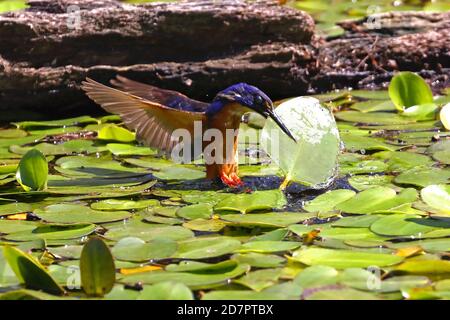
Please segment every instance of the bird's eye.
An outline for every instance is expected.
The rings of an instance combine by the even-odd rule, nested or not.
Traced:
[[[256,104],[261,105],[263,104],[263,98],[260,96],[256,96],[255,99]]]

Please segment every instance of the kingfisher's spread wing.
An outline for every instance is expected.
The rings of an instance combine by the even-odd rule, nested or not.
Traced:
[[[161,89],[157,87],[150,85],[134,81],[118,75],[116,79],[112,79],[111,82],[114,86],[121,90],[146,99],[150,101],[153,101],[168,107],[181,110],[199,112],[204,112],[209,104],[207,103],[192,99],[178,92],[170,90]]]
[[[205,114],[198,112],[190,112],[181,110],[173,109],[158,103],[150,101],[141,97],[106,86],[88,78],[83,82],[81,87],[91,99],[103,107],[106,111],[120,115],[126,125],[130,128],[135,129],[138,139],[143,140],[148,146],[157,148],[169,153],[179,141],[178,138],[172,136],[173,131],[180,128],[187,129],[193,138],[194,134],[194,125],[195,121],[203,121]]]

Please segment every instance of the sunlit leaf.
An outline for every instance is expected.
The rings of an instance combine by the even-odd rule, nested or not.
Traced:
[[[433,96],[430,88],[423,78],[412,72],[405,71],[397,73],[392,79],[389,85],[389,95],[398,110],[402,111],[406,108],[433,102]]]
[[[35,191],[44,190],[47,188],[48,174],[48,166],[47,161],[44,155],[38,150],[32,149],[25,154],[20,161],[17,171],[16,176],[17,180],[27,192],[31,190]]]
[[[292,181],[316,188],[326,187],[332,180],[336,172],[337,158],[340,151],[340,142],[339,133],[333,116],[326,108],[322,107],[317,99],[309,97],[299,97],[283,103],[276,108],[275,112],[297,140],[297,143],[283,133],[273,120],[268,120],[265,125],[261,137],[262,148],[270,155],[272,159],[284,172],[286,176],[284,185]],[[292,150],[287,154],[285,150]]]

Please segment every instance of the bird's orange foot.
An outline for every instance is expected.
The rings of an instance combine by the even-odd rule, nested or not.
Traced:
[[[233,173],[230,174],[230,179],[232,179],[237,186],[243,186],[244,184],[240,178],[239,178],[237,174],[233,172]]]
[[[231,188],[233,188],[237,187],[237,186],[234,181],[229,176],[222,172],[219,176],[222,182],[222,183]]]

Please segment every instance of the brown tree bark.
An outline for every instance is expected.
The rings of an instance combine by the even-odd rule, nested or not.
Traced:
[[[211,1],[205,0],[171,3],[156,3],[139,6],[131,6],[112,0],[31,0],[29,9],[0,15],[0,117],[14,110],[27,109],[44,112],[54,116],[97,110],[79,89],[80,82],[87,76],[105,83],[117,74],[166,88],[178,90],[193,97],[209,101],[220,89],[237,82],[246,82],[256,85],[275,98],[279,98],[329,90],[336,87],[375,88],[385,86],[395,70],[415,70],[429,80],[436,90],[449,84],[450,66],[449,52],[450,42],[449,28],[450,14],[420,13],[402,13],[379,15],[376,29],[371,28],[370,20],[342,24],[346,34],[338,38],[326,40],[314,34],[314,21],[306,13],[281,6],[272,1],[245,2],[241,0]],[[71,27],[77,13],[67,14],[68,9],[80,8],[78,29]]]

